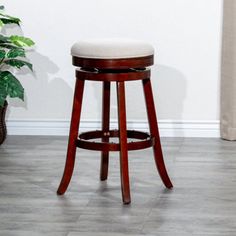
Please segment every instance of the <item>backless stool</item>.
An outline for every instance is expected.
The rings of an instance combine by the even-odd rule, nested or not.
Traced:
[[[90,150],[101,151],[101,160],[100,179],[103,181],[107,179],[108,173],[109,151],[120,151],[120,171],[122,195],[124,204],[129,204],[131,200],[130,195],[129,175],[128,164],[128,151],[153,147],[156,166],[160,176],[164,184],[167,188],[172,188],[172,184],[169,178],[165,167],[160,140],[150,78],[150,71],[147,67],[153,65],[154,57],[154,50],[152,46],[146,43],[134,40],[116,39],[104,39],[96,40],[92,39],[78,42],[74,44],[71,50],[74,66],[79,67],[76,71],[76,80],[73,105],[66,162],[63,176],[57,192],[60,195],[65,193],[71,179],[73,171],[77,147]],[[78,135],[79,131],[84,84],[86,80],[93,81],[98,81],[103,83],[102,129],[99,131],[93,131],[82,133]],[[143,87],[145,99],[150,131],[151,134],[133,130],[127,130],[126,121],[125,81],[141,80]],[[110,83],[115,81],[117,89],[118,115],[118,122],[119,126],[118,130],[110,130],[109,126],[110,112]],[[119,143],[109,142],[111,137],[119,137]],[[128,142],[128,137],[136,141]],[[94,140],[101,139],[100,143]]]

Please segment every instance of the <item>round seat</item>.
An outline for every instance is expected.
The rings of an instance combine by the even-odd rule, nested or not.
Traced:
[[[72,46],[71,50],[73,65],[78,66],[76,67],[103,69],[114,69],[118,70],[122,69],[139,68],[145,68],[153,65],[154,61],[154,50],[153,46],[145,42],[139,40],[121,39],[90,39],[88,40],[82,40],[76,43]]]
[[[83,58],[104,59],[118,59],[131,58],[144,57],[149,56],[154,54],[154,50],[153,46],[145,42],[137,40],[123,39],[113,38],[115,39],[93,39],[83,40],[79,41],[72,46],[71,51],[72,56]]]

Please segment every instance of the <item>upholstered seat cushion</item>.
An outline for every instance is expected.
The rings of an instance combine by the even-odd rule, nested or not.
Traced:
[[[137,40],[125,39],[120,39],[93,39],[83,40],[79,41],[72,46],[71,51],[72,56],[84,58],[105,59],[115,59],[132,58],[149,56],[154,54],[154,48],[149,44],[145,42]]]

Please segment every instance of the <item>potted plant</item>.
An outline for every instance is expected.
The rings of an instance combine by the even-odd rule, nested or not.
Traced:
[[[32,70],[33,68],[31,63],[25,61],[26,55],[26,48],[31,46],[35,44],[31,39],[18,35],[12,35],[8,36],[0,33],[0,144],[2,144],[6,137],[6,132],[5,115],[8,104],[6,100],[8,96],[12,98],[19,98],[24,101],[24,89],[21,84],[19,80],[14,75],[17,69],[20,69],[25,66]],[[4,27],[4,25],[11,24],[17,24],[20,28],[20,19],[15,17],[10,16],[4,13],[4,6],[0,6],[0,28]]]

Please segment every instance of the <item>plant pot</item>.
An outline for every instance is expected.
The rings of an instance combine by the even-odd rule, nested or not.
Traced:
[[[6,127],[5,116],[8,104],[6,100],[3,107],[0,107],[0,146],[3,143],[6,138],[7,131]]]

